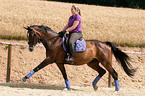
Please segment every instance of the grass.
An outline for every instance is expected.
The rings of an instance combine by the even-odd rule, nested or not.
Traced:
[[[145,10],[134,9],[124,8],[106,7],[91,5],[77,4],[75,4],[79,6],[82,12],[82,26],[83,34],[85,39],[96,39],[102,41],[108,41],[112,42],[117,45],[124,46],[134,46],[145,47]],[[29,25],[39,25],[43,24],[46,25],[54,30],[54,31],[59,32],[64,26],[67,22],[69,17],[71,14],[70,9],[72,5],[71,3],[50,2],[50,1],[28,0],[0,0],[0,38],[7,39],[13,39],[20,40],[18,39],[26,40],[26,30],[22,27]]]

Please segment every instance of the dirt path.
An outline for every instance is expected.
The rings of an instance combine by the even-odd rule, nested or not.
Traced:
[[[145,89],[139,89],[121,88],[119,92],[115,92],[114,89],[115,88],[107,88],[101,87],[96,91],[94,91],[92,87],[84,87],[72,86],[72,89],[70,91],[66,90],[65,91],[63,86],[44,85],[42,84],[25,84],[19,83],[21,84],[15,83],[11,84],[7,83],[0,83],[0,96],[144,96],[145,94]]]

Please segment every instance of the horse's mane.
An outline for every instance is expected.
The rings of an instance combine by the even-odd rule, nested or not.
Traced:
[[[46,32],[50,31],[54,33],[58,33],[56,32],[55,32],[50,28],[48,26],[40,25],[33,25],[29,27],[34,27],[32,28],[36,27],[41,28],[39,29],[43,31],[42,32],[48,33]]]

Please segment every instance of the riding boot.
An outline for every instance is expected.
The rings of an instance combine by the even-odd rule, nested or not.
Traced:
[[[66,56],[65,61],[69,61],[69,56],[70,58],[69,53],[70,53],[69,50],[70,52],[69,48],[69,44],[67,42],[66,47],[67,47],[66,50]]]
[[[73,56],[71,57],[70,58],[69,60],[72,65],[74,62],[74,57]]]
[[[66,53],[66,56],[65,61],[69,61],[69,53]]]
[[[70,44],[72,45],[68,47],[70,47],[70,56],[69,60],[72,65],[74,62],[74,44]]]

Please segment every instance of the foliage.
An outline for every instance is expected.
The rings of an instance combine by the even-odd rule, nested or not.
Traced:
[[[76,3],[91,4],[95,5],[110,6],[125,7],[134,8],[138,8],[145,9],[145,0],[47,0],[50,1],[56,1],[67,2]]]

